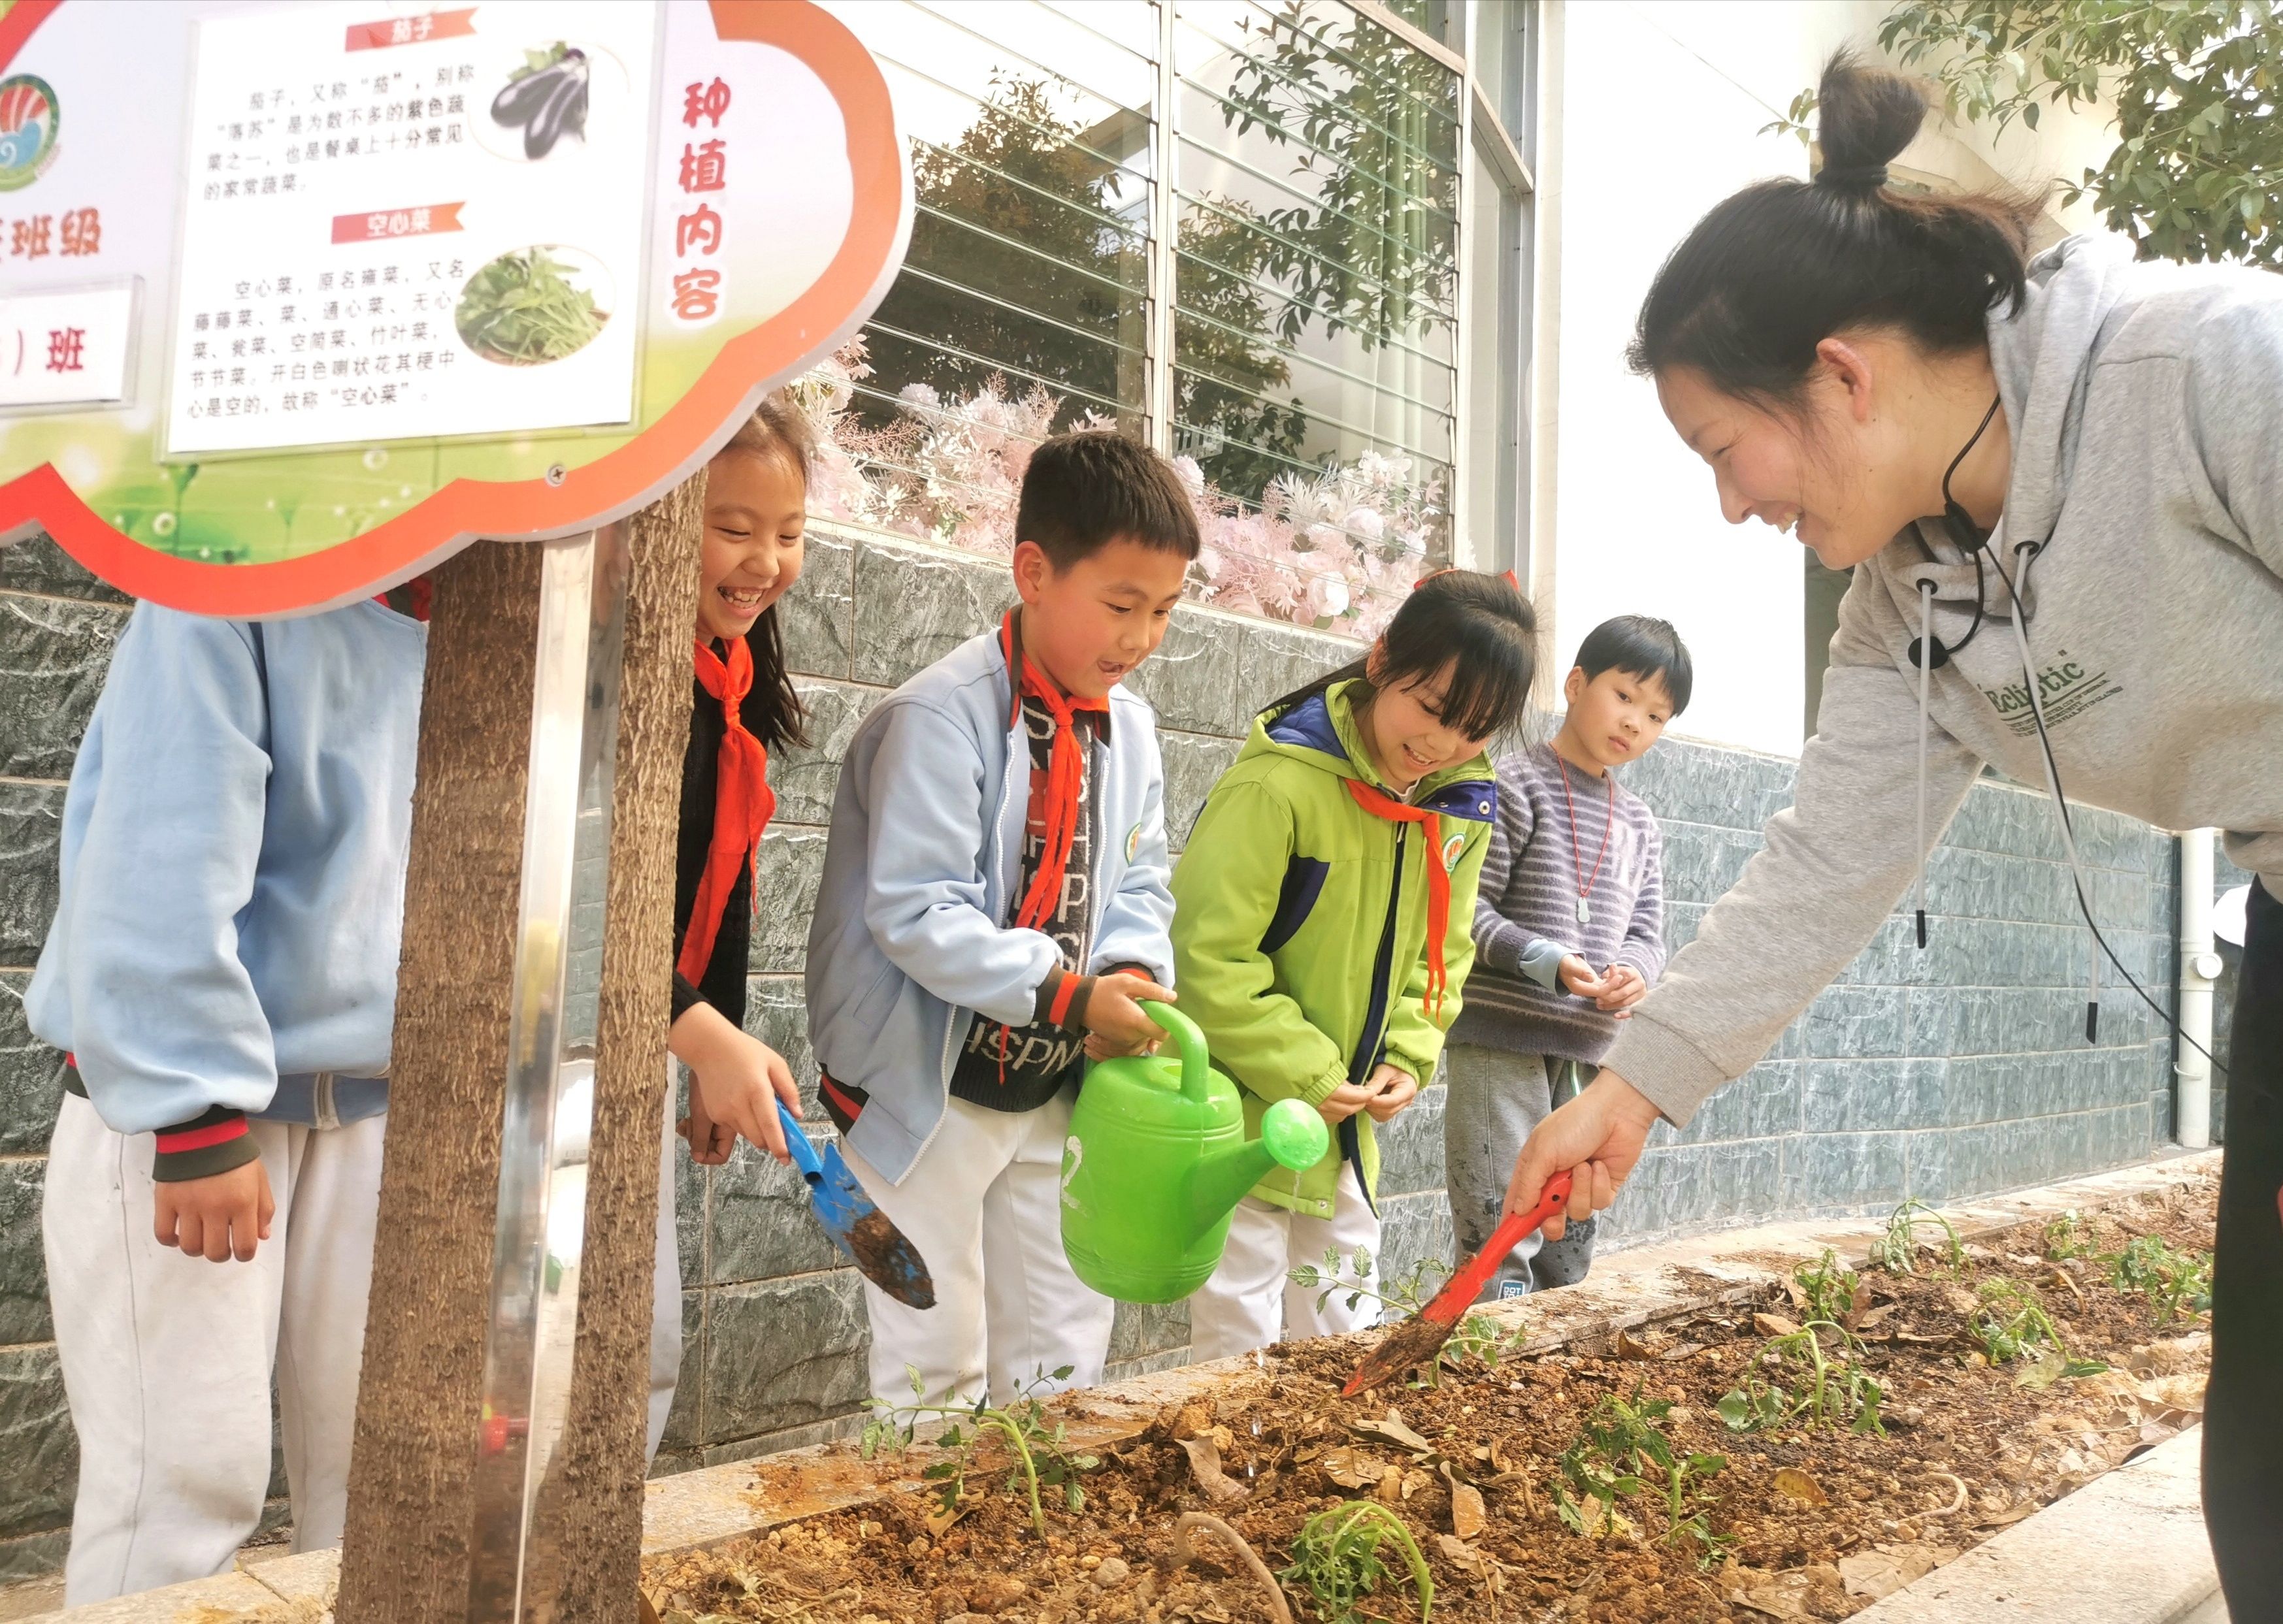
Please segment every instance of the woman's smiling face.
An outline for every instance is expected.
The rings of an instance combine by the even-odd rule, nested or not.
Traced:
[[[1678,434],[1712,468],[1724,516],[1734,524],[1755,518],[1792,534],[1829,569],[1844,569],[1873,556],[1920,513],[1892,475],[1903,466],[1889,420],[1871,408],[1867,387],[1819,367],[1811,377],[1796,419],[1723,393],[1692,369],[1673,368],[1656,378],[1660,402]]]

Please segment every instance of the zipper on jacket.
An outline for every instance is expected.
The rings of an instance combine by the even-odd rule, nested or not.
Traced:
[[[1001,885],[1002,905],[1006,900],[1001,883],[1001,831],[1007,808],[1012,799],[1014,771],[1018,759],[1014,748],[1019,743],[1023,753],[1019,758],[1027,782],[1028,747],[1027,731],[1019,721],[1009,735],[1009,771],[1002,776],[1001,800],[991,826],[989,879],[996,885]],[[954,1006],[950,1008],[939,1064],[939,1076],[946,1092],[946,1116],[948,1113],[949,1084],[955,1067],[959,1037],[962,1028],[961,1014],[968,1016],[966,1025],[971,1026],[978,1013]],[[935,1129],[931,1131],[914,1157],[925,1153],[940,1130],[943,1119],[940,1115]],[[1023,813],[1027,819],[1027,798]]]
[[[1360,1084],[1367,1080],[1380,1054],[1391,1018],[1393,950],[1396,941],[1402,883],[1402,867],[1407,846],[1408,824],[1396,826],[1393,864],[1389,900],[1379,947],[1374,961],[1372,996],[1367,1010],[1365,1027],[1351,1061],[1350,1082]],[[1360,1130],[1353,1115],[1342,1122],[1339,1133],[1344,1162],[1352,1158],[1367,1208],[1377,1216],[1376,1197],[1364,1179],[1360,1152]]]

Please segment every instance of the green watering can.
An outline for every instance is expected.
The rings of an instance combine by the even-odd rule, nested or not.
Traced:
[[[1062,1232],[1065,1254],[1079,1278],[1096,1292],[1126,1302],[1165,1304],[1186,1298],[1207,1280],[1220,1259],[1233,1208],[1274,1166],[1304,1170],[1320,1161],[1329,1146],[1329,1133],[1320,1114],[1298,1099],[1276,1102],[1264,1115],[1260,1139],[1245,1140],[1243,1107],[1234,1083],[1211,1068],[1204,1038],[1195,1023],[1173,1006],[1152,1002],[1142,1006],[1172,1037],[1179,1055],[1115,1059],[1097,1063],[1087,1071],[1066,1138],[1061,1174]]]

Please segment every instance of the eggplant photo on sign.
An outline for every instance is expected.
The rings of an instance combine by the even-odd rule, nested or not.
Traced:
[[[0,544],[44,532],[91,571],[136,596],[206,613],[261,618],[327,609],[414,576],[476,538],[544,540],[582,532],[640,509],[702,466],[767,392],[852,335],[893,278],[908,234],[911,191],[886,89],[871,58],[838,21],[804,0],[557,0],[550,4],[244,4],[238,0],[21,0],[0,16],[0,187],[10,219],[48,251],[12,260],[0,303]]]

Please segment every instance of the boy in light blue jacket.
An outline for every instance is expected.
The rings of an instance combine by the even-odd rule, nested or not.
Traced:
[[[339,1542],[375,1224],[426,633],[425,582],[322,615],[269,624],[206,618],[142,603],[124,628],[72,773],[61,830],[59,905],[25,998],[31,1030],[72,1056],[48,1162],[42,1224],[56,1340],[81,1455],[66,1588],[71,1606],[224,1572],[260,1521],[269,1476],[273,1360],[299,1550]]]
[[[914,1371],[926,1396],[1005,1403],[1029,1391],[1100,1380],[1114,1306],[1078,1281],[1061,1248],[1057,1182],[1071,1107],[1087,1059],[1153,1050],[1160,1032],[1137,1001],[1172,998],[1171,898],[1160,760],[1150,706],[1120,685],[1158,645],[1200,543],[1194,510],[1170,462],[1110,432],[1084,432],[1046,442],[1032,455],[1018,504],[1013,569],[1020,604],[996,630],[970,641],[880,703],[858,730],[843,765],[806,960],[806,1001],[823,1100],[865,1189],[930,1264],[938,1303],[916,1311],[867,1284],[874,1395],[908,1403]]]
[[[42,1228],[56,1340],[80,1453],[66,1593],[72,1606],[226,1572],[261,1520],[270,1473],[273,1371],[298,1550],[340,1542],[376,1225],[427,631],[425,577],[375,599],[300,618],[263,623],[216,619],[139,604],[121,636],[69,781],[61,830],[59,904],[24,1001],[32,1031],[72,1056],[47,1165]],[[666,1290],[654,1327],[651,1448],[656,1449],[679,1359],[679,1294]],[[662,1278],[674,1267],[669,1160],[659,1228]]]

